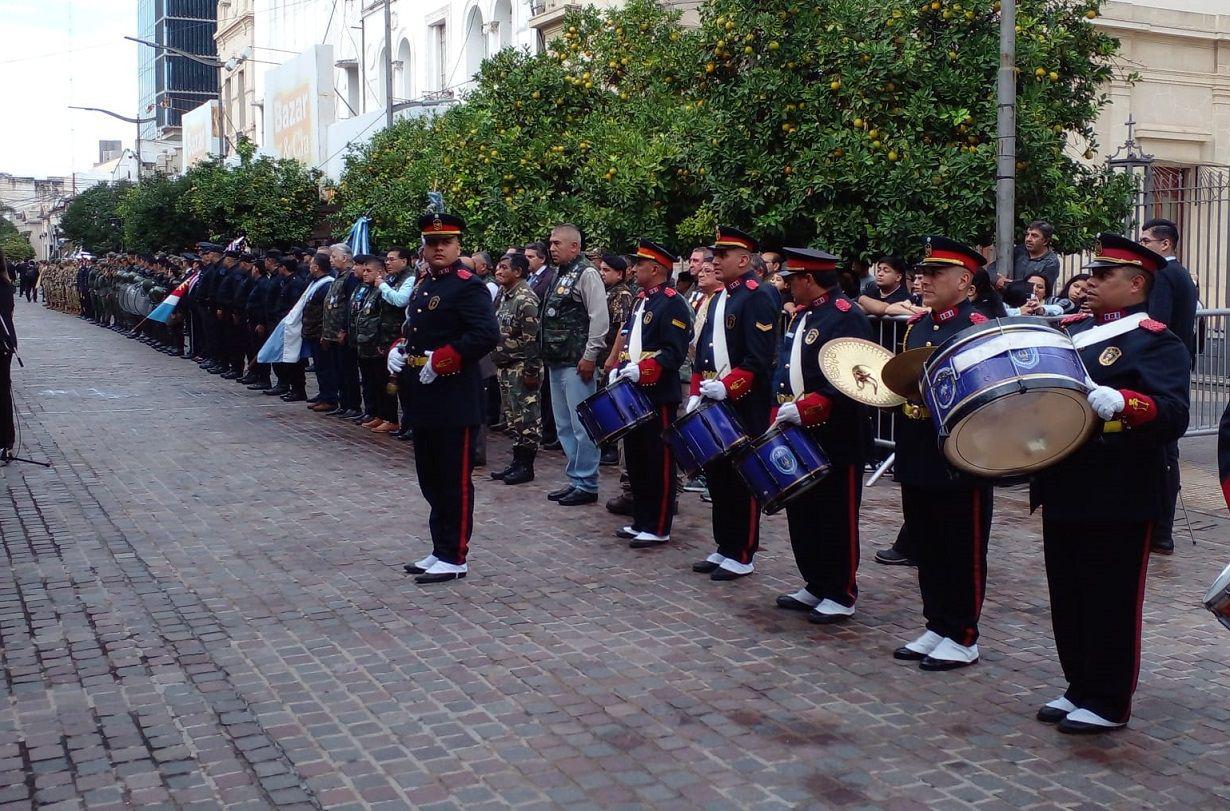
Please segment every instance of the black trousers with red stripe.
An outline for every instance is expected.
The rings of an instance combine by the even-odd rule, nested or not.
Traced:
[[[808,592],[819,599],[830,599],[844,606],[853,607],[857,598],[856,574],[860,559],[859,540],[859,514],[862,490],[862,467],[854,465],[834,465],[827,476],[817,484],[789,502],[786,508],[791,543],[796,563],[803,578]]]
[[[1127,722],[1139,674],[1141,619],[1153,524],[1146,522],[1077,522],[1046,519],[1044,513],[1043,538],[1054,635],[1062,669],[1069,686],[1065,696],[1075,704],[1113,722]]]
[[[713,464],[705,468],[706,481],[712,501],[713,531],[718,553],[739,563],[750,564],[759,546],[760,516],[760,505],[734,467],[732,460],[728,459]]]
[[[471,448],[476,426],[416,428],[413,438],[416,470],[421,491],[430,508],[429,523],[433,546],[433,554],[443,562],[459,565],[465,563],[473,524],[474,485],[472,479]]]
[[[662,434],[674,420],[679,404],[657,405],[655,418],[633,430],[624,437],[625,462],[633,499],[632,529],[662,536],[669,535],[672,526],[676,491],[675,461],[669,445],[662,438]]]
[[[991,487],[939,490],[902,485],[902,505],[907,532],[914,543],[926,628],[963,646],[972,646],[979,637],[978,625],[985,592],[988,537],[992,519],[993,491]]]

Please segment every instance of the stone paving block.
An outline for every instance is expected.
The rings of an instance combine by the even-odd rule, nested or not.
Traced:
[[[1149,564],[1140,688],[1130,729],[1098,741],[1072,741],[1032,719],[1037,705],[1061,691],[1035,517],[1020,487],[998,489],[979,667],[953,674],[925,674],[888,656],[921,628],[915,571],[871,563],[872,549],[890,543],[900,525],[899,494],[888,478],[865,490],[859,613],[841,628],[819,629],[771,604],[798,585],[782,516],[764,518],[755,576],[720,586],[690,572],[690,563],[711,550],[708,509],[685,493],[670,546],[636,554],[610,535],[622,522],[599,507],[566,510],[542,498],[562,477],[562,455],[541,453],[538,481],[515,488],[493,483],[477,470],[475,529],[468,580],[435,588],[417,588],[401,571],[401,563],[426,553],[426,511],[416,487],[412,447],[247,391],[77,319],[19,303],[17,315],[27,367],[13,372],[25,454],[53,461],[53,469],[8,467],[1,478],[0,535],[11,566],[0,568],[0,691],[0,810],[41,802],[79,807],[282,808],[780,808],[1223,807],[1230,800],[1224,743],[1230,730],[1230,649],[1225,632],[1198,605],[1202,591],[1230,557],[1230,521],[1216,508],[1199,540]],[[493,433],[488,456],[495,462],[508,456],[508,439]],[[1183,483],[1199,494],[1207,471],[1187,466]],[[615,493],[615,477],[603,468],[602,497]]]

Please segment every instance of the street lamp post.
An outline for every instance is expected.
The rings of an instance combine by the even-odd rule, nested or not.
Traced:
[[[98,112],[126,122],[135,124],[137,126],[135,143],[137,164],[137,180],[141,180],[142,165],[141,142],[141,125],[145,123],[150,123],[155,121],[156,117],[145,118],[125,116],[105,109],[93,107],[83,107],[70,105],[68,109],[74,109]]]

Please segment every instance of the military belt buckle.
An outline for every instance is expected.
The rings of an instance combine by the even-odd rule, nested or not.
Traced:
[[[1110,420],[1103,423],[1102,433],[1106,434],[1117,433],[1122,433],[1125,429],[1125,423],[1121,420]]]

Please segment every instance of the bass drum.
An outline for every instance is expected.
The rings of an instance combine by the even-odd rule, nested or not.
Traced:
[[[1088,375],[1072,339],[1040,318],[997,319],[965,329],[941,345],[924,365],[920,391],[942,440],[945,457],[957,469],[984,478],[1008,478],[1028,475],[1052,466],[1082,447],[1100,424],[1087,401]]]

